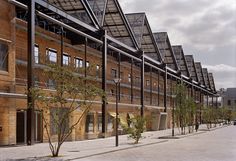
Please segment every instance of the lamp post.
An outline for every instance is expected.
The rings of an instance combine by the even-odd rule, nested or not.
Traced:
[[[120,78],[116,78],[113,80],[116,86],[116,136],[115,139],[116,137],[115,141],[117,147],[118,145],[118,114],[119,116],[118,111],[118,84],[120,83],[121,79]]]

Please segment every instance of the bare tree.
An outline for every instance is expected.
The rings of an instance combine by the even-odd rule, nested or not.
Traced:
[[[62,145],[68,138],[71,134],[73,130],[81,121],[87,114],[91,108],[94,101],[101,101],[101,98],[105,98],[104,92],[98,87],[96,85],[95,81],[84,77],[80,75],[75,73],[70,69],[65,67],[61,67],[57,65],[51,65],[43,72],[43,76],[53,81],[54,90],[45,90],[41,88],[35,88],[31,89],[31,92],[35,101],[35,105],[37,109],[43,111],[43,118],[44,128],[46,132],[48,139],[50,149],[53,157],[57,157],[60,149]],[[55,142],[52,138],[52,134],[56,135],[57,140]],[[75,117],[74,113],[79,113],[79,117]]]

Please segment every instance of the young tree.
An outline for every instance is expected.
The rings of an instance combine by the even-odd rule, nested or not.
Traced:
[[[57,157],[60,149],[62,145],[68,138],[71,134],[73,130],[81,121],[87,114],[92,107],[93,101],[97,100],[101,100],[101,98],[105,98],[103,91],[97,87],[93,80],[83,77],[78,74],[74,73],[71,69],[65,67],[61,67],[57,65],[51,65],[43,72],[43,76],[50,79],[54,81],[54,90],[46,90],[39,88],[32,88],[31,92],[35,101],[35,107],[43,112],[43,118],[44,128],[46,132],[48,139],[50,149],[53,157]],[[54,142],[52,138],[52,134],[56,135],[57,140]],[[78,118],[73,114],[79,113]]]
[[[178,123],[177,123],[178,125],[181,129],[181,134],[185,134],[184,129],[185,131],[186,121],[186,115],[187,111],[186,106],[186,87],[182,84],[178,84],[176,88],[176,96],[175,100],[176,105],[175,114],[176,117],[175,118]]]
[[[192,131],[193,131],[194,119],[196,115],[196,106],[194,101],[193,98],[187,96],[187,89],[182,83],[177,85],[175,94],[176,96],[175,101],[176,105],[175,114],[175,119],[177,123],[177,124],[181,129],[181,134],[185,134],[185,127],[189,126],[188,127],[189,129],[189,133]],[[192,127],[192,130],[191,129]]]
[[[130,124],[131,125],[127,126],[122,125],[122,127],[126,133],[128,133],[130,138],[134,139],[136,141],[133,143],[137,144],[139,141],[141,137],[142,139],[142,134],[146,128],[146,119],[144,117],[140,116],[136,116],[133,118],[131,118],[129,122]]]

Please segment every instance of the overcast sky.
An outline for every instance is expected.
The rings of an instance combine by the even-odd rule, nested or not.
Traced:
[[[167,31],[172,45],[177,45],[179,44],[183,46],[185,54],[193,54],[195,61],[200,61],[204,67],[208,67],[208,71],[213,72],[213,73],[217,90],[218,88],[236,87],[236,0],[119,0],[122,8],[125,13],[140,12],[145,12],[153,32],[158,32],[163,31]]]

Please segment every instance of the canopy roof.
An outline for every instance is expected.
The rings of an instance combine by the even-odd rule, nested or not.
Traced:
[[[156,32],[158,33],[153,33],[154,36],[158,47],[161,54],[162,58],[165,64],[166,62],[167,66],[176,71],[178,71],[179,70],[178,65],[176,60],[175,55],[173,52],[170,42],[167,32]]]
[[[207,68],[202,68],[203,72],[203,76],[205,81],[206,87],[210,89],[211,87],[210,88],[210,83],[208,75],[208,71]]]
[[[212,91],[216,91],[215,87],[214,78],[212,73],[208,73],[210,84]]]
[[[199,79],[199,82],[200,84],[205,86],[205,82],[203,74],[202,67],[200,62],[195,62],[196,71]]]
[[[198,82],[199,81],[198,76],[195,65],[193,55],[185,55],[185,57],[187,64],[190,74],[191,78],[195,81]]]
[[[160,54],[159,50],[152,32],[148,21],[146,16],[145,13],[133,13],[129,14],[126,14],[126,16],[131,27],[133,31],[138,44],[139,48],[141,48],[147,56],[149,56],[154,59],[160,62],[162,62],[162,58]]]
[[[107,0],[106,5],[105,11],[104,20],[102,27],[107,30],[108,34],[109,35],[113,37],[127,45],[133,47],[137,49],[138,47],[138,45],[135,38],[131,28],[117,0]]]
[[[181,73],[182,74],[188,77],[190,77],[190,75],[187,64],[185,58],[184,53],[182,48],[183,47],[179,45],[177,46],[172,46],[173,51],[175,55],[179,69],[180,69]]]
[[[66,12],[72,16],[79,19],[80,20],[86,23],[96,27],[97,28],[99,28],[99,24],[97,19],[91,9],[86,0],[44,0],[47,1],[51,4]]]

